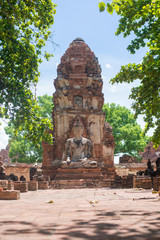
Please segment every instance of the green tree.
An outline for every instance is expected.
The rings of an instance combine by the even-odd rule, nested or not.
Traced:
[[[133,113],[131,113],[131,112],[128,108],[117,105],[115,103],[111,103],[111,104],[108,103],[103,105],[103,111],[105,112],[106,118],[106,122],[108,122],[113,128],[113,135],[115,139],[115,154],[123,153],[127,153],[133,156],[139,156],[139,152],[144,150],[144,149],[149,141],[149,137],[145,137],[143,136],[143,132],[139,124],[137,124],[136,120]]]
[[[46,53],[43,49],[47,41],[51,36],[51,31],[48,30],[54,22],[55,9],[56,5],[50,0],[42,1],[44,0],[36,0],[32,1],[26,0],[0,0],[0,117],[8,118],[14,120],[15,132],[24,129],[27,133],[25,137],[33,141],[34,145],[38,144],[39,139],[44,139],[47,141],[51,140],[51,136],[48,134],[44,134],[47,128],[51,128],[50,122],[40,116],[37,103],[32,93],[31,88],[37,84],[39,76],[38,66],[42,61],[42,55],[48,60],[53,55]]]
[[[145,133],[149,128],[153,127],[155,128],[152,140],[156,145],[160,144],[160,66],[160,0],[112,0],[111,3],[100,2],[99,7],[100,11],[104,11],[105,9],[112,14],[114,10],[120,16],[119,25],[117,30],[116,35],[123,33],[123,36],[126,37],[133,33],[135,37],[127,48],[131,54],[133,54],[142,47],[147,46],[148,50],[141,63],[135,64],[129,64],[125,66],[122,66],[120,71],[111,81],[112,84],[125,82],[130,83],[138,79],[140,80],[140,86],[132,88],[132,92],[130,98],[134,100],[132,108],[135,110],[135,115],[144,114],[144,119],[146,123]]]
[[[42,96],[38,96],[37,100],[38,102],[39,107],[40,105],[40,111],[39,109],[40,115],[44,118],[46,118],[50,120],[51,121],[52,121],[52,117],[53,105],[53,97],[46,94]]]
[[[14,163],[14,161],[27,163],[40,162],[42,161],[42,155],[43,151],[41,143],[41,139],[38,140],[39,148],[35,147],[35,146],[32,141],[30,141],[23,137],[27,134],[24,130],[18,132],[17,136],[16,137],[14,133],[15,129],[14,123],[11,119],[11,121],[9,121],[8,125],[5,129],[7,135],[9,135],[9,141],[10,147],[9,152],[9,156],[12,160]],[[37,100],[39,107],[39,115],[51,122],[52,121],[52,117],[53,105],[52,97],[47,95],[43,95],[38,97]]]
[[[42,162],[42,157],[43,151],[42,147],[36,149],[32,142],[29,141],[25,139],[20,135],[18,135],[16,139],[10,142],[9,156],[12,160],[12,162],[16,162],[15,161],[22,163],[29,163]]]

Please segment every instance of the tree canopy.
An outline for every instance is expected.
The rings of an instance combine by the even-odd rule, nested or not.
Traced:
[[[143,151],[149,141],[149,137],[144,137],[143,134],[143,130],[142,130],[140,125],[138,124],[137,123],[133,113],[127,108],[123,106],[117,105],[115,103],[111,103],[111,104],[108,103],[103,105],[103,110],[105,113],[106,119],[105,119],[113,128],[113,135],[115,139],[115,154],[122,153],[127,153],[133,156],[138,157],[140,151]]]
[[[138,79],[140,80],[140,86],[132,88],[130,98],[134,100],[132,106],[135,111],[135,115],[144,114],[144,119],[146,123],[145,133],[149,128],[153,127],[155,128],[152,140],[156,145],[160,144],[160,66],[160,0],[112,0],[110,4],[103,1],[99,3],[99,8],[101,12],[107,9],[108,12],[112,14],[114,10],[120,17],[119,24],[117,30],[116,35],[123,33],[123,36],[126,37],[133,33],[135,37],[127,48],[130,53],[133,54],[142,47],[147,46],[148,50],[141,63],[135,64],[129,64],[125,66],[122,66],[120,71],[115,77],[110,80],[112,84],[125,82],[130,83]]]
[[[9,143],[10,147],[9,152],[9,156],[12,160],[14,163],[14,161],[28,163],[41,162],[42,160],[42,155],[43,151],[41,143],[41,139],[37,140],[39,145],[39,148],[35,147],[35,146],[32,141],[27,140],[24,136],[26,135],[26,130],[19,131],[16,137],[14,133],[15,130],[14,121],[10,120],[7,127],[5,129],[6,134],[9,136]],[[39,113],[41,117],[45,118],[49,121],[51,122],[52,118],[53,104],[52,97],[47,95],[42,95],[44,96],[39,96],[37,99],[39,107]]]
[[[12,0],[8,1],[2,0],[0,2],[0,97],[0,117],[8,118],[14,120],[15,131],[25,129],[27,133],[25,137],[32,140],[34,144],[38,146],[39,139],[44,139],[47,141],[51,140],[51,136],[48,134],[44,134],[45,130],[52,127],[49,120],[43,118],[39,115],[39,111],[36,99],[34,97],[31,88],[35,86],[38,81],[39,75],[38,67],[42,60],[42,55],[48,60],[52,55],[45,52],[43,49],[52,32],[48,30],[54,22],[55,9],[56,5],[50,0],[45,1],[41,0],[28,1],[24,0],[19,1],[17,0]]]

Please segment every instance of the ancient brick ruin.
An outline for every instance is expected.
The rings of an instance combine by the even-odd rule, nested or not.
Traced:
[[[151,142],[146,146],[148,147],[144,148],[144,152],[141,152],[140,155],[142,158],[142,162],[147,162],[149,158],[151,161],[151,162],[155,162],[158,156],[159,158],[160,156],[160,144],[156,150],[153,146],[155,145]]]
[[[1,160],[2,161],[5,163],[10,163],[11,161],[9,157],[9,150],[10,146],[8,145],[7,144],[6,149],[1,149],[0,152],[0,156],[2,157]]]
[[[104,101],[102,90],[103,83],[101,75],[101,68],[95,55],[84,41],[83,39],[77,38],[72,42],[62,58],[57,70],[57,77],[54,82],[56,91],[53,95],[54,108],[53,115],[53,122],[54,130],[53,137],[54,141],[53,146],[43,142],[43,159],[42,168],[44,173],[53,179],[57,177],[58,172],[61,172],[58,177],[61,178],[65,175],[64,179],[67,179],[67,175],[71,175],[73,179],[77,172],[84,179],[89,173],[91,177],[98,171],[99,176],[107,177],[115,174],[115,170],[113,161],[114,157],[114,150],[115,144],[111,126],[107,123],[105,123],[105,116],[102,108]],[[88,168],[83,170],[69,167],[64,169],[61,166],[62,161],[65,160],[65,146],[67,139],[74,138],[73,128],[77,121],[84,127],[83,136],[85,139],[89,139],[92,143],[93,147],[91,159],[97,162],[97,167],[90,170]],[[74,178],[78,178],[78,176]]]
[[[137,163],[137,161],[134,157],[127,154],[122,155],[124,156],[119,157],[119,161],[120,165],[122,163]]]

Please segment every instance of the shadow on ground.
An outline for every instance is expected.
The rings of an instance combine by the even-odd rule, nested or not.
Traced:
[[[120,211],[100,212],[90,219],[89,220],[75,219],[71,222],[65,222],[67,223],[61,226],[55,223],[51,224],[38,225],[30,222],[24,221],[0,221],[0,229],[4,224],[6,229],[2,232],[2,236],[12,235],[14,240],[18,235],[33,236],[39,234],[45,238],[45,236],[53,235],[56,239],[68,240],[73,239],[81,239],[104,240],[116,240],[120,239],[127,240],[139,240],[143,239],[148,240],[160,240],[160,212],[142,212],[136,211],[124,210]],[[79,214],[77,210],[77,218]]]

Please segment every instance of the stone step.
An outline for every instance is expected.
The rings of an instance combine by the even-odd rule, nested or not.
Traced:
[[[67,189],[72,188],[77,188],[92,187],[97,187],[99,186],[99,182],[98,180],[84,179],[79,180],[73,179],[75,180],[55,180],[50,183],[50,187],[51,186],[54,188],[63,188]]]
[[[67,173],[71,174],[80,173],[100,173],[101,171],[101,169],[99,168],[59,168],[58,170],[57,168],[57,173]]]
[[[89,179],[87,178],[94,179],[99,179],[103,178],[102,174],[93,174],[95,173],[89,174],[76,174],[76,172],[73,176],[73,174],[69,175],[71,174],[57,174],[57,177],[56,175],[55,180],[62,180],[60,179],[65,180],[69,179],[67,180],[72,180],[77,179],[75,180],[80,179],[78,180],[83,179]]]
[[[85,187],[90,188],[99,187],[99,188],[103,187],[114,188],[118,186],[121,187],[121,183],[119,186],[117,183],[115,183],[113,179],[100,180],[84,179],[79,180],[73,179],[75,180],[55,180],[49,183],[51,188],[66,189],[87,188]]]

